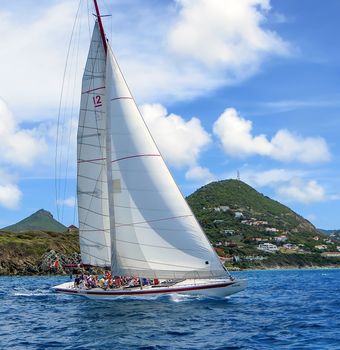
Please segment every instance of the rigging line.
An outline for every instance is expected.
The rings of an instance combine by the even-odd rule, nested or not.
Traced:
[[[66,163],[66,165],[64,187],[63,199],[66,200],[67,185],[67,181],[69,164],[71,139],[73,128],[73,124],[74,118],[73,114],[75,103],[75,97],[76,85],[78,74],[79,51],[80,43],[80,36],[82,23],[80,19],[78,22],[78,39],[76,47],[75,64],[73,87],[71,107],[70,116],[71,116],[70,121],[68,140],[67,148]],[[63,205],[62,208],[62,213],[61,217],[63,222],[64,211],[65,205]],[[75,206],[75,201],[73,206],[74,208]]]
[[[57,179],[58,175],[58,161],[59,131],[60,119],[61,115],[61,111],[65,81],[68,64],[70,51],[74,32],[75,27],[79,13],[79,12],[81,5],[82,0],[80,0],[79,3],[72,29],[70,38],[67,52],[65,65],[62,82],[61,92],[59,102],[59,104],[57,122],[56,148],[55,153],[55,191],[56,201],[57,217],[59,221],[59,217],[58,192],[58,183]]]
[[[87,0],[86,2],[87,8],[87,18],[88,28],[89,38],[91,38],[91,33],[90,18],[90,12],[89,1],[91,0]]]
[[[60,168],[59,173],[59,184],[58,189],[59,197],[59,201],[61,208],[59,209],[59,213],[61,216],[61,221],[63,220],[64,202],[63,194],[63,190],[65,186],[65,168],[63,167],[63,163],[66,159],[66,152],[65,148],[66,142],[65,137],[66,139],[66,127],[65,127],[68,111],[68,107],[70,103],[69,100],[70,97],[71,79],[74,62],[75,38],[77,33],[78,23],[79,23],[77,20],[74,31],[70,55],[70,62],[67,74],[67,78],[65,86],[65,97],[62,109],[62,119],[60,124],[61,126],[60,144],[59,165]]]

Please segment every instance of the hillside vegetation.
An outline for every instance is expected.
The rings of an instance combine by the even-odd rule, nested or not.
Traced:
[[[225,180],[211,183],[199,189],[186,198],[202,227],[220,256],[226,259],[226,264],[238,267],[251,267],[260,266],[264,267],[330,265],[335,265],[339,263],[339,259],[326,257],[320,254],[329,251],[335,251],[340,244],[336,239],[331,239],[319,231],[308,221],[284,205],[258,192],[248,185],[238,180]],[[276,245],[277,251],[271,252],[259,250],[259,245],[266,243]]]
[[[67,231],[67,227],[61,224],[61,223],[54,219],[52,214],[45,210],[41,209],[26,218],[13,225],[8,226],[3,228],[2,231],[13,232],[41,231],[58,232],[62,233]]]
[[[79,237],[77,232],[65,233],[35,231],[33,232],[18,233],[6,232],[0,232],[0,275],[17,274],[42,274],[50,272],[50,265],[58,258],[67,262],[77,262],[79,250]],[[49,253],[56,252],[53,254]]]
[[[318,230],[308,221],[287,207],[265,196],[243,182],[236,180],[224,180],[206,185],[196,191],[186,199],[221,259],[230,269],[324,266],[339,266],[339,258],[336,254],[340,246],[340,242],[336,232],[330,235],[325,235]],[[80,263],[79,248],[79,235],[75,227],[68,231],[66,227],[54,219],[51,213],[44,210],[40,210],[27,218],[14,225],[8,226],[0,232],[0,275],[62,273],[67,273],[62,269],[63,264]],[[272,251],[260,249],[264,244],[276,248]],[[57,259],[60,263],[59,269],[54,269],[53,265]],[[332,251],[333,256],[326,255]]]

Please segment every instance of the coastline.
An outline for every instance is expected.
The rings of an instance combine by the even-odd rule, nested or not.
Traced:
[[[318,266],[303,266],[299,267],[286,265],[288,266],[273,267],[263,268],[265,267],[257,268],[252,267],[246,268],[228,268],[228,272],[236,272],[259,271],[278,271],[278,270],[282,271],[287,270],[287,271],[298,270],[331,270],[340,269],[340,265]],[[73,275],[77,273],[70,271],[70,272],[62,270],[64,272],[59,271],[55,273],[41,273],[19,274],[21,273],[0,274],[0,277],[35,277],[39,276],[44,277],[58,277]],[[93,271],[97,274],[102,272],[100,271]]]
[[[277,268],[272,267],[266,268],[254,268],[234,269],[227,269],[231,272],[235,272],[252,271],[270,271],[285,270],[289,271],[294,270],[327,270],[340,269],[340,266],[335,265],[332,265],[328,266],[302,266],[304,267],[289,266],[275,267]]]

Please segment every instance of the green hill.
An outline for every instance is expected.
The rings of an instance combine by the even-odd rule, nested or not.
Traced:
[[[217,220],[223,220],[224,224],[220,225],[227,229],[236,228],[240,228],[240,220],[235,220],[235,215],[240,215],[239,219],[257,221],[266,221],[267,224],[259,226],[273,227],[279,230],[288,230],[294,232],[306,232],[312,234],[319,234],[320,232],[308,221],[287,207],[276,201],[258,192],[250,186],[239,180],[225,180],[214,182],[202,187],[186,198],[188,202],[197,217],[207,229],[215,227],[211,225],[212,221]],[[224,207],[230,208],[224,211]],[[214,208],[223,208],[220,210]]]
[[[8,226],[3,228],[2,231],[13,232],[20,233],[18,232],[34,231],[57,232],[63,233],[67,231],[67,227],[63,225],[53,218],[53,215],[49,212],[41,209],[26,218],[13,225]]]
[[[332,240],[318,230],[308,221],[284,205],[258,192],[250,186],[238,180],[225,180],[214,182],[202,187],[186,198],[201,225],[219,255],[225,258],[241,259],[235,265],[241,267],[254,267],[260,265],[264,267],[291,266],[320,266],[333,264],[334,259],[327,260],[321,253],[335,251],[339,242]],[[259,250],[259,245],[264,243],[274,244],[277,249],[275,254]]]

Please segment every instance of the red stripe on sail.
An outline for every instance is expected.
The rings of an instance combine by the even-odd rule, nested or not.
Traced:
[[[82,92],[82,94],[88,93],[98,90],[106,88],[104,87],[106,86],[101,86],[103,87],[100,87],[92,89]]]
[[[105,158],[98,158],[96,159],[81,160],[78,160],[78,163],[83,163],[88,162],[99,161],[107,159]]]
[[[111,101],[122,99],[134,99],[131,97],[115,97],[117,98],[112,98]]]
[[[121,160],[124,160],[132,158],[143,157],[158,157],[161,155],[159,154],[143,154],[139,155],[134,155],[120,158],[113,160],[112,159],[112,163],[117,162]]]

